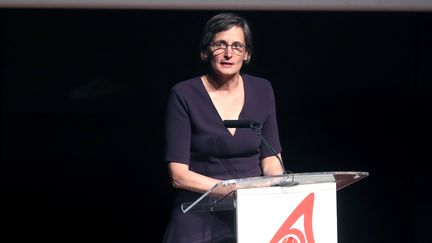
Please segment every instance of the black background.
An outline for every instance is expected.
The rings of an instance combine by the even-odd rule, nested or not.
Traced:
[[[203,24],[217,11],[17,9],[1,9],[2,148],[1,187],[2,242],[22,242],[26,240],[49,242],[160,242],[169,214],[172,191],[162,157],[164,108],[169,88],[175,83],[203,73],[206,67],[199,61],[198,45]],[[235,11],[249,20],[252,28],[255,48],[251,62],[243,71],[270,79],[275,90],[280,133],[286,167],[294,172],[335,171],[368,171],[370,176],[338,192],[338,242],[429,242],[431,208],[426,199],[431,185],[426,166],[431,161],[430,142],[432,28],[430,12]]]

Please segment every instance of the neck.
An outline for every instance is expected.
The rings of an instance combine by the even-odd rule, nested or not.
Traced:
[[[240,81],[240,74],[238,73],[234,75],[228,76],[222,76],[216,75],[213,73],[211,73],[205,76],[209,84],[213,86],[216,89],[230,89],[234,88],[238,86]]]

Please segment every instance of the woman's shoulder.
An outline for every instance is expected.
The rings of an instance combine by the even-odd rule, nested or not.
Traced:
[[[181,93],[189,91],[187,90],[192,90],[198,88],[201,82],[201,80],[199,76],[197,76],[192,78],[184,80],[183,80],[175,84],[171,87],[171,90],[175,92],[179,92]]]
[[[252,87],[260,88],[267,87],[271,87],[271,84],[269,80],[263,77],[261,77],[249,74],[242,73],[242,76],[245,81],[246,82]]]

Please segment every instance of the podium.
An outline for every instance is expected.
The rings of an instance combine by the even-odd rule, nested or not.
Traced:
[[[337,243],[337,199],[336,192],[368,176],[369,172],[345,171],[339,172],[326,172],[294,173],[277,176],[266,176],[227,180],[218,183],[194,201],[181,203],[182,213],[195,212],[203,212],[229,210],[236,210],[237,243],[249,243],[253,242],[262,243],[268,242],[273,243],[312,243],[316,242]]]

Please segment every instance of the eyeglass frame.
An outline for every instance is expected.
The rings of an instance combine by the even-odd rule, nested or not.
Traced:
[[[210,49],[211,48],[215,48],[214,50],[209,50],[213,53],[221,50],[223,51],[215,55],[217,55],[221,54],[225,52],[230,45],[233,52],[233,53],[239,56],[247,52],[247,49],[248,45],[244,43],[240,42],[234,42],[231,44],[229,44],[224,41],[217,41],[219,42],[214,42],[209,44]],[[215,46],[217,44],[221,44],[225,46],[225,47],[216,48]],[[235,45],[240,45],[242,50],[232,47]]]

